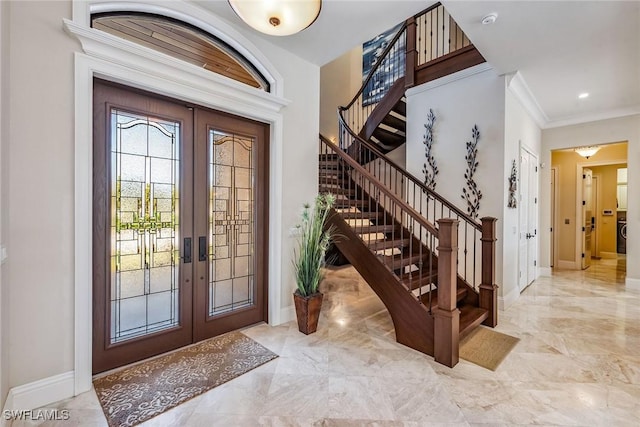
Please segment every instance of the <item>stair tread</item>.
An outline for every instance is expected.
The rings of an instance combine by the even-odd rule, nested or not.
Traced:
[[[459,304],[466,296],[468,291],[464,288],[458,287],[456,293],[456,300]],[[431,307],[437,307],[438,301],[438,293],[437,289],[431,292]],[[421,295],[422,302],[425,306],[429,307],[429,294],[430,293],[426,292]]]
[[[398,129],[399,130],[403,132],[406,132],[406,121],[394,115],[389,114],[383,119],[382,123],[392,128]]]
[[[467,304],[460,306],[459,338],[462,339],[477,327],[485,320],[488,318],[488,311],[484,309]]]
[[[360,225],[350,225],[356,233],[390,233],[397,229],[396,225],[392,224],[375,225],[373,224],[362,224]]]
[[[387,145],[400,145],[406,142],[406,136],[399,134],[394,133],[385,129],[379,127],[373,132],[373,136],[381,142]]]
[[[380,239],[368,241],[365,242],[372,251],[376,251],[381,250],[394,248],[407,247],[410,242],[410,238],[406,238],[402,239],[393,239],[395,240],[387,239],[383,239],[385,240]]]
[[[418,263],[425,258],[425,254],[398,254],[389,256],[385,255],[378,255],[381,259],[385,265],[394,270],[398,269],[414,264]]]
[[[405,116],[406,118],[406,102],[400,99],[392,109],[392,111],[394,111],[402,116]]]
[[[436,265],[434,265],[431,272],[428,271],[428,269],[418,270],[408,273],[401,275],[401,281],[411,289],[411,290],[416,289],[421,286],[424,286],[434,282],[437,278],[437,274]]]
[[[368,220],[381,218],[384,215],[380,212],[374,212],[340,212],[341,217],[346,220],[351,219],[368,219]]]

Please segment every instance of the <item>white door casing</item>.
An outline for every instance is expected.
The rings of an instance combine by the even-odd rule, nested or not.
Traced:
[[[581,268],[584,269],[588,268],[591,264],[592,248],[592,237],[594,213],[593,206],[593,174],[591,169],[583,168],[582,181],[582,213],[581,217],[582,221],[582,243],[581,264]]]
[[[280,110],[290,102],[283,97],[283,78],[268,60],[251,42],[225,22],[196,5],[181,1],[133,3],[135,2],[73,1],[73,20],[65,20],[65,31],[80,40],[84,53],[75,53],[75,243],[75,306],[74,395],[91,389],[91,308],[92,304],[91,285],[91,243],[92,220],[91,216],[92,112],[92,81],[97,77],[249,118],[270,124],[269,230],[273,232],[269,245],[269,254],[278,254],[268,258],[269,284],[269,323],[278,324],[281,318],[281,252],[282,208],[283,116]],[[152,13],[183,20],[221,38],[245,56],[261,71],[272,85],[271,93],[262,92],[186,63],[181,62],[148,48],[90,28],[90,13],[118,10]]]
[[[537,174],[537,157],[525,148],[521,146],[520,153],[519,218],[519,267],[518,286],[521,292],[536,279],[537,258],[537,241],[538,227],[537,223],[538,219],[537,210],[538,191]]]

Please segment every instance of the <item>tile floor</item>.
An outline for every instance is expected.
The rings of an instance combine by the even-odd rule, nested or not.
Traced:
[[[326,295],[318,333],[308,336],[300,334],[293,322],[276,327],[258,325],[243,332],[279,355],[278,359],[210,391],[143,424],[147,426],[360,426],[504,425],[637,426],[640,419],[640,293],[624,289],[624,264],[623,260],[598,260],[587,272],[555,271],[552,277],[542,277],[526,289],[514,305],[500,314],[498,330],[521,338],[520,342],[495,373],[462,360],[453,370],[435,363],[432,358],[395,343],[390,318],[379,300],[351,267],[334,269],[328,272],[324,287]],[[89,392],[50,407],[69,409],[71,419],[52,426],[107,426],[94,392]]]

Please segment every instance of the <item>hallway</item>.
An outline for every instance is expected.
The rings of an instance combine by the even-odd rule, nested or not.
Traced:
[[[277,359],[143,424],[149,426],[317,426],[393,426],[466,425],[518,425],[534,424],[583,426],[636,425],[640,412],[640,293],[624,290],[624,273],[619,273],[623,260],[599,260],[586,271],[558,271],[533,283],[512,307],[500,314],[497,330],[521,338],[520,342],[496,371],[492,372],[462,360],[453,370],[436,363],[432,358],[395,343],[390,319],[377,297],[350,266],[329,270],[324,284],[325,302],[317,333],[309,336],[300,335],[294,322],[275,327],[260,325],[245,329],[245,333],[281,356]],[[71,420],[54,425],[107,426],[93,391],[50,407],[70,409]],[[33,425],[15,422],[14,426]]]

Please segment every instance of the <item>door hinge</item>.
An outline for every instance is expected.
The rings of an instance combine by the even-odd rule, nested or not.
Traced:
[[[585,254],[583,252],[582,254],[582,258],[585,258]]]
[[[553,227],[550,227],[550,232],[553,232]]]
[[[586,201],[583,200],[582,203],[583,207],[584,206],[586,205]]]
[[[583,179],[586,179],[586,175],[584,173],[582,176]]]
[[[538,168],[539,167],[535,166],[535,172],[538,172]]]
[[[534,198],[534,204],[537,204],[537,198],[538,197]]]
[[[534,260],[533,265],[536,266],[537,266],[537,262],[538,261]]]
[[[585,227],[582,227],[582,231],[585,232],[586,231]]]

